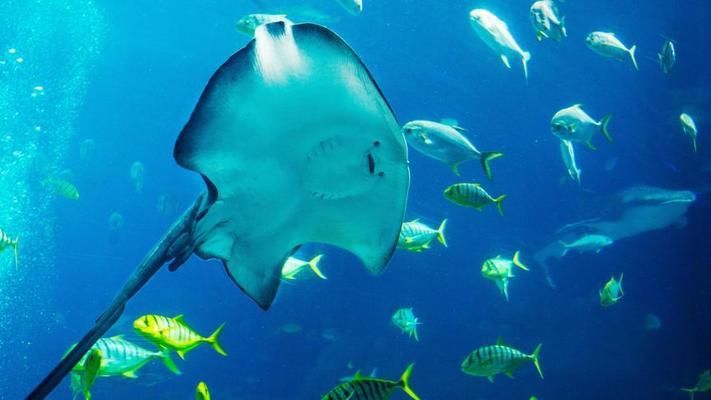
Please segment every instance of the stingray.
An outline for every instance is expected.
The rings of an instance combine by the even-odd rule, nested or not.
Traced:
[[[193,254],[205,259],[215,258],[222,261],[230,278],[263,309],[268,309],[276,295],[282,264],[304,243],[324,243],[350,251],[373,273],[382,272],[394,251],[404,214],[409,186],[409,172],[406,143],[392,110],[368,71],[351,48],[333,32],[319,25],[276,22],[258,27],[254,39],[227,60],[212,76],[175,144],[174,156],[178,164],[202,175],[207,189],[170,228],[137,268],[96,324],[27,398],[40,399],[49,394],[98,338],[105,334],[120,316],[126,304],[164,264],[174,271]]]

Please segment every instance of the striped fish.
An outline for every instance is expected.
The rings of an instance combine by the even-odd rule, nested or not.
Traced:
[[[322,253],[313,257],[310,261],[302,260],[293,256],[288,258],[282,267],[281,278],[285,280],[294,280],[303,275],[303,271],[307,270],[307,267],[311,269],[315,275],[322,279],[327,279],[318,266],[319,263],[323,256]]]
[[[513,273],[513,266],[516,266],[526,271],[530,271],[520,260],[520,251],[516,251],[512,260],[504,258],[498,254],[496,257],[485,260],[482,266],[481,272],[482,276],[495,282],[500,291],[505,297],[507,301],[509,300],[508,289],[510,278],[516,277]]]
[[[140,317],[134,321],[134,328],[142,335],[160,347],[165,347],[176,351],[179,356],[184,359],[186,353],[203,343],[209,343],[217,353],[226,356],[227,354],[221,346],[218,341],[219,336],[224,326],[224,323],[219,326],[210,337],[204,337],[199,334],[184,321],[184,317],[182,314],[173,318],[157,315],[145,315]]]
[[[410,364],[405,371],[399,381],[393,381],[362,376],[358,371],[353,380],[343,383],[339,385],[322,397],[322,400],[385,400],[389,399],[396,388],[402,388],[403,391],[414,400],[421,400],[411,388],[409,382],[412,370],[414,364]]]
[[[64,179],[58,178],[47,178],[43,183],[47,186],[51,188],[57,194],[68,199],[73,200],[78,200],[80,196],[79,192],[75,185],[68,181]]]
[[[475,350],[466,357],[460,366],[463,372],[470,375],[486,377],[492,383],[495,375],[502,373],[512,378],[515,370],[523,364],[529,361],[533,362],[542,379],[543,375],[539,362],[539,355],[542,344],[539,344],[531,355],[525,354],[518,350],[505,345],[500,338],[496,344],[482,347]]]
[[[479,183],[457,183],[459,184],[454,184],[445,189],[444,193],[444,197],[448,200],[456,204],[467,207],[471,207],[481,211],[487,206],[493,203],[496,204],[498,210],[501,215],[504,215],[502,202],[506,197],[506,195],[502,195],[494,199]]]
[[[0,253],[7,249],[12,248],[14,252],[15,262],[16,270],[18,266],[18,244],[19,238],[17,237],[14,239],[7,235],[7,233],[0,229]]]
[[[431,243],[435,238],[443,245],[447,247],[444,232],[446,227],[447,219],[444,219],[437,230],[434,229],[416,219],[415,220],[403,223],[399,235],[397,247],[406,250],[416,252],[420,252],[429,248]]]

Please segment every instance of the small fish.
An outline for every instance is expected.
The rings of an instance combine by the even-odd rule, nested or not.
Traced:
[[[210,400],[211,398],[210,393],[208,387],[204,381],[200,381],[196,387],[196,400]]]
[[[505,22],[489,11],[485,9],[474,9],[469,12],[469,17],[472,27],[481,40],[500,57],[505,66],[510,69],[511,68],[509,60],[510,57],[521,57],[525,78],[528,78],[527,64],[531,57],[530,53],[522,50],[510,32]]]
[[[304,328],[300,325],[295,323],[287,323],[283,325],[282,325],[279,330],[284,333],[289,334],[295,334],[302,331],[303,329]]]
[[[586,41],[587,46],[596,53],[605,57],[612,58],[623,61],[628,58],[630,58],[635,69],[639,71],[639,68],[635,56],[636,46],[633,45],[629,50],[613,33],[603,32],[592,32],[587,36]]]
[[[358,15],[362,13],[363,8],[363,4],[362,0],[338,0],[339,4],[352,15]]]
[[[691,137],[694,151],[695,153],[697,150],[697,137],[698,131],[695,122],[691,116],[685,112],[680,115],[680,121],[682,126],[683,132]]]
[[[513,256],[513,259],[506,259],[499,255],[494,258],[487,259],[482,263],[481,273],[483,277],[494,281],[501,292],[505,297],[507,302],[509,300],[508,291],[509,279],[515,276],[513,273],[513,266],[518,267],[525,271],[530,271],[520,260],[520,252],[516,251]]]
[[[322,254],[318,254],[309,261],[302,260],[292,256],[287,259],[282,268],[281,274],[281,278],[285,280],[294,280],[303,275],[303,272],[308,268],[312,270],[315,275],[322,279],[327,279],[325,275],[321,271],[318,266],[319,263],[323,256]]]
[[[594,151],[596,148],[592,143],[593,136],[597,133],[602,133],[609,142],[612,142],[612,138],[608,130],[608,125],[611,119],[611,115],[606,115],[598,122],[591,118],[582,108],[581,104],[577,104],[560,110],[553,115],[551,122],[551,132],[560,139],[584,144]]]
[[[288,21],[286,14],[272,14],[256,13],[254,14],[249,14],[243,17],[236,22],[236,27],[238,31],[250,37],[253,37],[256,29],[258,27],[265,24],[282,21]]]
[[[58,178],[48,178],[42,182],[45,186],[49,186],[56,194],[68,199],[73,200],[78,200],[80,196],[78,189],[70,182],[64,179]]]
[[[218,354],[226,356],[226,353],[218,341],[219,336],[224,326],[224,322],[208,337],[204,337],[199,334],[186,323],[183,315],[179,315],[173,318],[157,315],[150,314],[139,317],[135,320],[133,326],[143,336],[160,347],[166,347],[176,351],[179,356],[184,359],[186,353],[203,343],[209,343]]]
[[[109,217],[109,230],[112,232],[116,232],[119,230],[124,226],[125,222],[123,215],[117,212],[113,212]]]
[[[645,330],[650,331],[657,331],[661,328],[662,324],[661,320],[657,315],[650,313],[649,313],[645,315],[644,322],[644,326]]]
[[[698,381],[694,388],[682,388],[681,390],[690,394],[690,399],[694,400],[694,394],[698,392],[704,392],[711,391],[711,370],[706,370],[699,375]]]
[[[500,337],[495,344],[478,348],[467,356],[461,365],[461,370],[466,374],[477,376],[485,377],[493,383],[495,375],[502,373],[512,378],[516,369],[526,362],[532,361],[542,379],[543,375],[539,362],[539,356],[542,344],[539,344],[531,355],[525,354],[518,350],[504,344]]]
[[[663,73],[668,74],[676,62],[676,50],[674,44],[671,40],[666,40],[663,45],[658,56],[659,62]]]
[[[7,249],[12,248],[14,252],[16,271],[18,268],[18,247],[19,237],[15,237],[13,240],[7,233],[0,229],[0,253]]]
[[[581,170],[579,168],[576,163],[574,148],[572,142],[567,140],[561,140],[560,145],[561,155],[569,177],[576,182],[580,183]]]
[[[620,301],[623,298],[624,294],[622,286],[623,274],[620,274],[619,280],[615,280],[612,276],[609,281],[604,284],[603,288],[599,291],[600,301],[601,305],[605,307],[613,305]]]
[[[412,308],[399,308],[393,315],[391,319],[395,326],[401,329],[402,333],[407,334],[410,338],[414,337],[416,341],[419,341],[417,330],[417,326],[422,324],[414,314]]]
[[[401,388],[408,396],[414,400],[421,400],[410,387],[410,378],[414,364],[410,364],[402,375],[399,381],[394,381],[376,378],[364,377],[358,371],[353,380],[340,384],[323,396],[321,400],[386,400],[390,398],[396,388]]]
[[[85,400],[91,400],[91,394],[90,390],[93,386],[100,370],[102,362],[102,351],[94,347],[88,354],[83,364],[83,371],[80,380],[82,390]]]
[[[504,155],[499,152],[481,152],[463,135],[464,129],[458,126],[424,120],[415,120],[407,123],[403,126],[403,132],[409,145],[428,157],[441,161],[448,165],[456,175],[460,175],[458,168],[461,163],[474,159],[479,159],[482,167],[488,179],[492,180],[493,176],[489,162]]]
[[[566,255],[568,251],[575,250],[579,253],[592,252],[599,253],[603,248],[613,244],[614,240],[608,236],[595,234],[589,234],[581,237],[570,243],[559,241],[559,242],[564,248],[562,256]]]
[[[560,17],[557,7],[553,0],[538,0],[533,3],[530,9],[531,20],[536,33],[537,39],[540,41],[545,38],[549,38],[559,43],[563,38],[567,37],[567,33],[565,25],[565,17]]]
[[[416,219],[415,220],[403,223],[399,236],[397,247],[403,249],[414,252],[420,252],[430,248],[430,244],[435,238],[443,245],[447,247],[444,231],[448,219],[444,219],[437,230],[434,229]]]
[[[145,167],[143,163],[139,161],[132,162],[129,172],[129,174],[134,185],[136,192],[141,193],[143,189],[145,182]]]
[[[454,203],[462,206],[475,208],[476,210],[481,211],[487,206],[492,203],[496,204],[499,213],[503,216],[504,214],[502,201],[506,198],[506,195],[502,195],[496,198],[494,198],[486,192],[486,191],[479,183],[457,183],[459,184],[454,184],[445,189],[444,193],[444,197],[448,200]]]

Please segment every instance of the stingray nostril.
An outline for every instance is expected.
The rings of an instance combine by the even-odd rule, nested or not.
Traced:
[[[368,153],[368,165],[369,173],[372,175],[374,173],[375,169],[375,161],[372,155],[373,154]]]
[[[376,146],[380,146],[380,141],[377,140],[373,142],[373,145]]]
[[[384,177],[385,173],[384,175],[384,172],[380,171],[378,174],[379,177]]]

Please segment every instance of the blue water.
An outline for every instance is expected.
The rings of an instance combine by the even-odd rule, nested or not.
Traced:
[[[414,119],[456,118],[479,149],[503,151],[506,157],[492,162],[496,182],[486,184],[492,194],[507,194],[504,218],[491,207],[480,213],[445,202],[441,193],[450,183],[485,180],[476,161],[464,164],[458,179],[447,166],[410,150],[411,184],[407,216],[435,224],[448,217],[447,248],[437,245],[421,255],[398,250],[385,273],[373,278],[354,257],[340,250],[316,246],[310,250],[326,252],[322,268],[327,277],[283,284],[272,308],[264,313],[227,278],[220,263],[192,258],[176,272],[161,271],[133,301],[112,331],[149,348],[132,330],[132,321],[141,314],[185,315],[188,322],[205,336],[226,321],[222,342],[229,355],[223,358],[204,345],[177,362],[184,374],[175,377],[157,361],[138,371],[139,379],[99,378],[92,392],[95,399],[189,399],[200,379],[208,383],[214,399],[316,399],[358,369],[396,380],[409,363],[415,363],[411,386],[424,399],[599,399],[603,398],[684,399],[680,386],[693,386],[699,373],[711,367],[711,260],[705,247],[709,236],[709,108],[711,104],[711,46],[706,26],[711,6],[704,0],[563,2],[558,6],[566,17],[569,37],[560,42],[537,42],[528,18],[529,1],[365,1],[363,15],[351,17],[332,0],[309,3],[323,12],[322,22],[342,36],[363,59],[402,123]],[[6,1],[0,28],[0,52],[16,47],[27,60],[0,66],[2,134],[14,137],[0,142],[3,201],[0,228],[21,235],[20,270],[15,271],[10,252],[0,253],[0,389],[0,399],[17,399],[27,394],[94,322],[135,266],[179,214],[164,215],[155,208],[158,197],[168,193],[182,210],[204,189],[199,176],[174,165],[173,144],[213,71],[249,40],[234,29],[235,20],[250,12],[298,9],[302,2],[212,0],[208,1],[74,1]],[[599,216],[614,193],[637,184],[695,191],[699,195],[686,214],[686,223],[622,240],[598,254],[571,255],[551,263],[552,288],[533,256],[564,224]],[[557,110],[580,102],[595,119],[612,112],[612,145],[597,136],[598,151],[577,147],[582,186],[565,180],[557,138],[550,134],[549,120]],[[514,380],[499,375],[494,383],[460,373],[460,362],[476,347],[494,343],[498,337],[527,353],[542,342],[543,381],[529,363],[518,370]],[[523,48],[532,53],[527,83],[517,61],[509,71],[471,30],[466,14],[473,7],[486,7],[505,20]],[[519,272],[510,285],[510,303],[479,272],[483,259],[520,250],[532,272]],[[625,63],[602,58],[585,47],[584,38],[592,30],[612,30],[628,45],[637,44],[638,73]],[[68,169],[81,194],[79,202],[48,195],[40,181],[50,173]],[[611,309],[599,306],[598,290],[606,280],[624,271],[625,298]],[[391,325],[390,316],[400,307],[413,307],[421,322],[417,343]],[[676,40],[679,60],[671,74],[663,75],[655,60],[665,36]],[[699,152],[694,154],[677,121],[681,111],[694,112],[699,130]],[[129,178],[129,167],[135,160],[145,163],[145,188],[138,194]],[[20,99],[36,85],[44,85],[46,96],[35,102]],[[652,312],[662,321],[659,331],[644,330],[644,317]],[[22,147],[32,162],[11,164],[10,152]],[[86,138],[96,142],[92,157],[80,157],[79,146]],[[126,225],[112,232],[108,221],[112,212],[122,213]],[[71,399],[68,379],[50,398]],[[298,324],[302,330],[288,334],[285,324]],[[31,133],[35,124],[43,124],[43,133]]]

